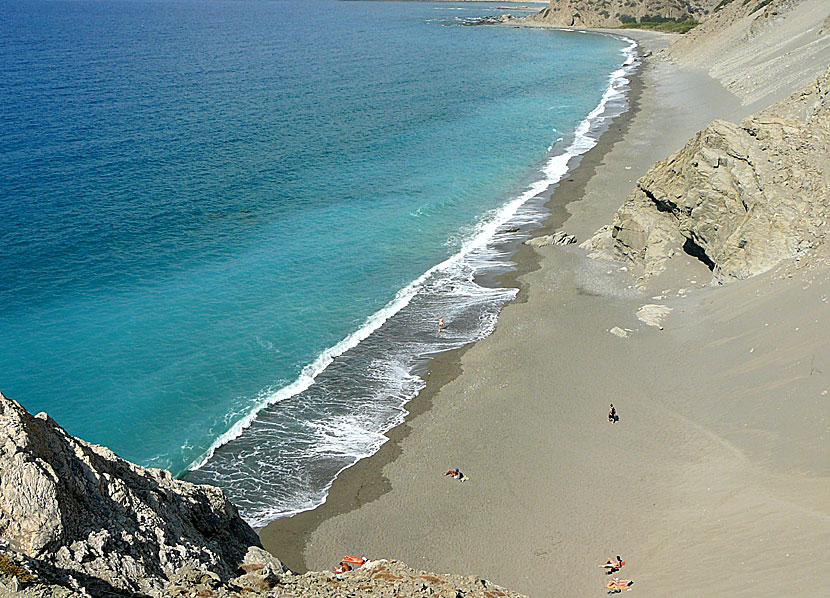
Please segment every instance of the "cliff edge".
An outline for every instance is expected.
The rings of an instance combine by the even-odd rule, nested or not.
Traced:
[[[220,489],[176,480],[166,470],[142,468],[123,460],[108,449],[73,437],[44,413],[33,416],[18,403],[0,394],[0,428],[3,432],[0,453],[0,537],[11,550],[48,565],[49,576],[70,586],[89,587],[92,591],[131,594],[158,594],[172,575],[184,566],[207,569],[226,579],[232,576],[250,546],[260,546],[256,533],[242,519]]]

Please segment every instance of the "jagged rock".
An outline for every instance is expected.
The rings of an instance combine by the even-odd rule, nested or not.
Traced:
[[[288,572],[287,568],[275,557],[263,549],[251,546],[239,568],[244,574],[231,580],[229,585],[241,588],[252,588],[260,590],[269,590],[279,583],[282,575]]]
[[[574,235],[570,235],[561,231],[559,231],[551,235],[546,235],[528,239],[525,243],[528,245],[535,247],[542,247],[552,245],[566,245],[576,243],[577,239]]]
[[[497,25],[511,23],[514,19],[514,15],[506,13],[499,16],[488,16],[471,19],[463,23],[463,25],[468,26],[491,25]]]
[[[405,596],[414,598],[444,596],[455,598],[520,598],[519,594],[507,590],[480,578],[467,576],[443,575],[414,570],[397,561],[378,560],[349,572],[337,575],[316,573],[284,578],[282,584],[271,592],[268,596],[372,596],[378,598],[393,598],[397,596]]]
[[[160,595],[167,580],[184,566],[213,572],[220,579],[229,579],[250,546],[260,546],[258,538],[219,489],[176,480],[165,470],[144,468],[127,462],[105,448],[72,437],[44,413],[32,416],[18,403],[0,394],[0,535],[10,549],[36,560],[54,576],[74,577],[81,586],[95,587],[101,592]]]
[[[609,257],[626,259],[642,266],[644,279],[662,271],[667,260],[680,251],[693,255],[709,266],[717,283],[746,278],[767,271],[782,260],[796,255],[822,243],[825,235],[822,222],[830,209],[830,183],[828,159],[830,144],[830,73],[829,69],[813,85],[738,125],[718,120],[697,134],[683,149],[653,166],[637,183],[636,187],[615,216],[612,231],[612,246],[608,248],[607,229],[600,231],[586,247],[597,247]]]
[[[602,227],[591,237],[579,245],[580,248],[588,251],[588,257],[594,259],[613,259],[613,254],[614,240],[612,235],[613,231],[613,226],[609,224]]]
[[[165,593],[170,596],[186,596],[194,593],[199,596],[212,595],[221,585],[221,581],[218,575],[213,572],[189,566],[185,566],[178,570],[170,576],[169,580],[165,588]]]
[[[168,471],[139,467],[121,459],[108,449],[73,438],[43,413],[33,417],[19,403],[0,395],[0,556],[19,570],[25,581],[0,579],[0,598],[83,598],[141,596],[184,598],[237,598],[241,596],[286,597],[373,596],[377,598],[447,596],[485,598],[522,598],[483,579],[418,572],[396,561],[375,561],[348,573],[313,572],[294,576],[279,560],[261,548],[257,537],[218,488],[174,480]]]

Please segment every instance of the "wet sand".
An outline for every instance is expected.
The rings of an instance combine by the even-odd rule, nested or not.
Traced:
[[[618,553],[628,562],[620,576],[635,579],[634,591],[646,596],[823,595],[819,561],[830,544],[830,462],[826,410],[830,354],[826,276],[804,264],[788,264],[764,276],[720,288],[707,287],[711,275],[702,263],[684,256],[644,292],[635,290],[630,273],[621,264],[587,259],[583,250],[574,246],[521,249],[513,282],[522,287],[518,300],[505,307],[494,334],[470,347],[440,356],[431,365],[427,388],[409,405],[410,415],[377,454],[341,474],[321,508],[270,524],[261,534],[264,545],[295,569],[330,569],[345,553],[403,560],[415,568],[480,576],[531,596],[599,596],[607,579],[595,565]],[[619,120],[553,193],[548,231],[562,229],[583,240],[611,219],[636,181],[656,161],[669,155],[715,117],[737,120],[746,114],[739,100],[702,72],[681,72],[659,60],[648,60],[632,87],[633,110]],[[674,309],[661,330],[638,321],[634,313],[645,303],[662,303]],[[649,52],[667,43],[659,34],[632,32]],[[463,484],[442,475],[457,466],[471,479]],[[617,406],[621,421],[610,425],[605,417],[611,401]],[[632,331],[626,339],[607,333],[614,325]]]

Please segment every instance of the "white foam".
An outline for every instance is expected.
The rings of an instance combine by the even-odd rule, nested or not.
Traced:
[[[525,192],[499,208],[488,213],[477,225],[455,254],[429,269],[397,293],[394,298],[381,309],[367,317],[362,326],[333,346],[325,350],[311,363],[305,366],[296,380],[278,390],[265,392],[249,411],[213,442],[204,454],[189,465],[187,469],[192,471],[200,468],[210,459],[218,448],[240,436],[252,423],[260,411],[274,404],[292,397],[308,389],[319,375],[339,356],[355,347],[377,330],[388,320],[407,306],[428,280],[435,274],[457,266],[472,253],[486,247],[498,233],[498,229],[515,217],[519,209],[531,199],[539,195],[561,180],[568,171],[568,166],[571,159],[584,153],[596,145],[597,140],[590,136],[591,128],[604,112],[610,100],[621,96],[625,93],[620,89],[627,81],[626,76],[635,66],[635,50],[638,44],[632,40],[630,45],[621,51],[627,56],[623,66],[610,74],[608,86],[596,108],[577,126],[573,140],[563,153],[552,157],[542,169],[543,178],[529,185]],[[487,332],[478,338],[489,335],[495,327],[496,317],[494,314],[481,323]],[[500,289],[500,292],[516,293],[516,289]],[[361,430],[361,434],[368,434],[368,430]]]

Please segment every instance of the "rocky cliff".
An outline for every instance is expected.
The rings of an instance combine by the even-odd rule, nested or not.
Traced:
[[[376,561],[341,575],[328,572],[293,575],[277,559],[262,549],[256,533],[245,523],[220,489],[176,480],[165,470],[144,468],[125,461],[106,448],[72,437],[44,413],[32,416],[20,404],[0,394],[0,596],[47,597],[188,596],[206,598],[250,596],[440,596],[490,598],[519,596],[479,578],[439,575],[413,570],[398,562]]]
[[[239,516],[236,509],[217,488],[175,480],[166,470],[141,468],[122,459],[108,449],[72,437],[44,413],[32,416],[18,403],[0,395],[0,535],[9,549],[49,565],[53,577],[100,592],[158,594],[171,575],[184,566],[208,569],[225,579],[232,576],[250,546],[259,546],[258,536]]]
[[[746,278],[765,271],[785,259],[824,244],[830,205],[830,69],[808,87],[738,125],[718,120],[696,135],[683,149],[653,166],[639,182],[615,216],[613,224],[582,245],[600,255],[624,259],[639,266],[644,279],[662,271],[667,260],[682,250],[709,265],[717,282]]]
[[[603,27],[612,28],[620,26],[629,19],[641,19],[647,16],[655,16],[679,20],[683,20],[689,17],[699,21],[704,20],[719,0],[551,0],[550,4],[534,17],[535,20],[562,27]]]

